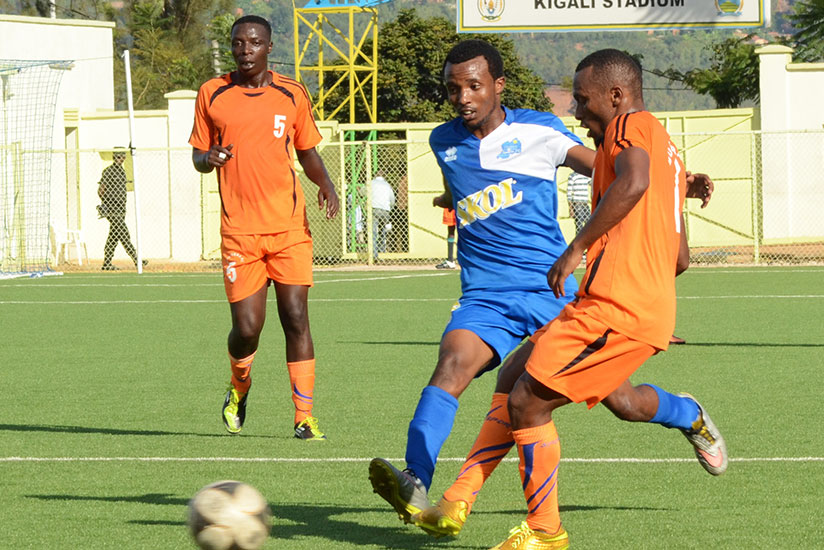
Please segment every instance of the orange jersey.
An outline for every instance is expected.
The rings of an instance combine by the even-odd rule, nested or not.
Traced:
[[[640,147],[648,153],[650,161],[649,186],[642,197],[625,218],[598,239],[587,252],[587,267],[578,292],[579,299],[576,305],[611,328],[633,339],[647,343],[659,349],[666,349],[675,324],[676,299],[675,292],[675,269],[680,243],[680,218],[686,193],[685,170],[677,150],[666,130],[651,113],[644,111],[620,115],[608,124],[602,145],[597,149],[593,179],[593,209],[615,179],[615,162],[618,155],[628,147]]]
[[[268,234],[303,228],[305,220],[305,202],[301,186],[294,167],[294,150],[310,150],[322,140],[314,121],[309,98],[304,88],[296,81],[270,71],[273,83],[264,88],[246,88],[233,84],[232,73],[209,80],[200,87],[196,102],[194,126],[189,142],[194,148],[206,151],[216,144],[224,146],[232,145],[233,156],[217,173],[222,206],[221,235]]]

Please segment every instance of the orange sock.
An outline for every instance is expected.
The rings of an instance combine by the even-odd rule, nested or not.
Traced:
[[[250,371],[256,352],[254,352],[246,358],[240,359],[236,359],[230,353],[229,355],[232,374],[231,382],[238,393],[247,393],[251,384]]]
[[[445,499],[451,501],[462,500],[467,502],[471,507],[484,483],[514,444],[507,405],[508,394],[500,393],[493,393],[490,409],[485,418],[475,442],[466,459],[455,482],[450,486],[444,494]]]
[[[315,377],[315,358],[312,359],[293,362],[287,362],[292,392],[292,398],[295,408],[294,422],[296,424],[302,421],[307,417],[312,415],[313,396]]]
[[[530,528],[552,534],[557,533],[561,526],[557,493],[558,468],[560,461],[560,444],[554,422],[551,421],[545,425],[513,431],[513,436],[518,446],[520,461],[519,467],[528,509],[527,522]]]

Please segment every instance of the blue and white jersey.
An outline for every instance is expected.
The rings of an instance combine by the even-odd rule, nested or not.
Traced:
[[[555,115],[526,109],[512,110],[505,108],[505,122],[481,140],[465,129],[460,117],[436,127],[430,137],[430,145],[451,190],[458,228],[458,258],[461,268],[462,292],[480,289],[507,290],[548,290],[546,273],[567,246],[558,223],[558,196],[555,178],[558,166],[564,162],[569,148],[583,143]],[[574,277],[570,276],[564,286],[569,296],[578,289]]]

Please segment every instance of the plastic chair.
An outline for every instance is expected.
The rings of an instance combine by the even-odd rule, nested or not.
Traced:
[[[86,242],[83,237],[82,230],[76,229],[71,230],[67,229],[61,230],[53,229],[55,238],[55,264],[69,263],[72,250],[74,250],[78,265],[83,266],[83,257],[88,265],[89,262]]]

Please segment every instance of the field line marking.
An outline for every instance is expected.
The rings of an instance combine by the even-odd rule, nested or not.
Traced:
[[[76,300],[41,300],[1,300],[0,305],[57,305],[61,304],[68,305],[88,305],[99,304],[103,305],[120,304],[213,304],[226,304],[226,298],[221,299],[181,300]],[[309,302],[400,302],[455,302],[457,298],[449,298],[309,298]],[[269,301],[275,301],[273,296]]]
[[[55,305],[59,304],[72,305],[85,305],[98,304],[102,305],[121,304],[211,304],[218,303],[222,304],[227,301],[223,299],[161,300],[0,300],[1,305]],[[351,302],[355,303],[374,302],[456,302],[455,296],[448,298],[309,298],[309,302],[320,303]],[[810,294],[808,295],[734,295],[712,296],[678,296],[678,300],[755,299],[819,299],[824,298],[824,294]]]
[[[450,272],[437,272],[435,273],[419,273],[385,276],[378,276],[358,278],[334,279],[322,280],[324,279],[314,280],[315,284],[347,282],[371,281],[415,278],[434,277],[440,277],[452,275]]]
[[[12,456],[8,457],[0,457],[0,462],[10,463],[17,462],[53,463],[58,462],[237,462],[266,463],[344,463],[369,462],[371,458],[342,457],[338,458],[237,457],[21,457]],[[696,463],[696,458],[628,458],[562,458],[560,462],[571,463],[617,463],[648,464],[671,463]],[[730,458],[728,462],[824,462],[824,457],[809,456],[805,457],[740,457]],[[463,462],[466,458],[452,457],[438,459],[447,462]],[[504,462],[516,462],[520,459],[512,457],[503,459]],[[403,463],[404,459],[399,458],[389,458],[391,462]]]
[[[711,296],[707,295],[691,296],[677,296],[677,299],[755,299],[766,299],[770,298],[775,299],[796,299],[819,298],[824,298],[824,294],[810,294],[808,295],[727,295]]]
[[[175,283],[112,283],[73,283],[61,284],[59,279],[49,279],[46,284],[22,283],[13,283],[0,286],[0,288],[18,287],[23,288],[78,288],[82,287],[107,288],[128,288],[135,287],[158,288],[197,287],[223,287],[222,278],[219,271],[209,274],[215,281],[208,283],[189,283],[185,282]],[[332,283],[389,280],[400,279],[435,277],[441,277],[453,275],[449,272],[437,272],[435,273],[413,273],[409,274],[363,277],[354,277],[335,279],[320,279],[316,277],[314,281],[315,285]]]

